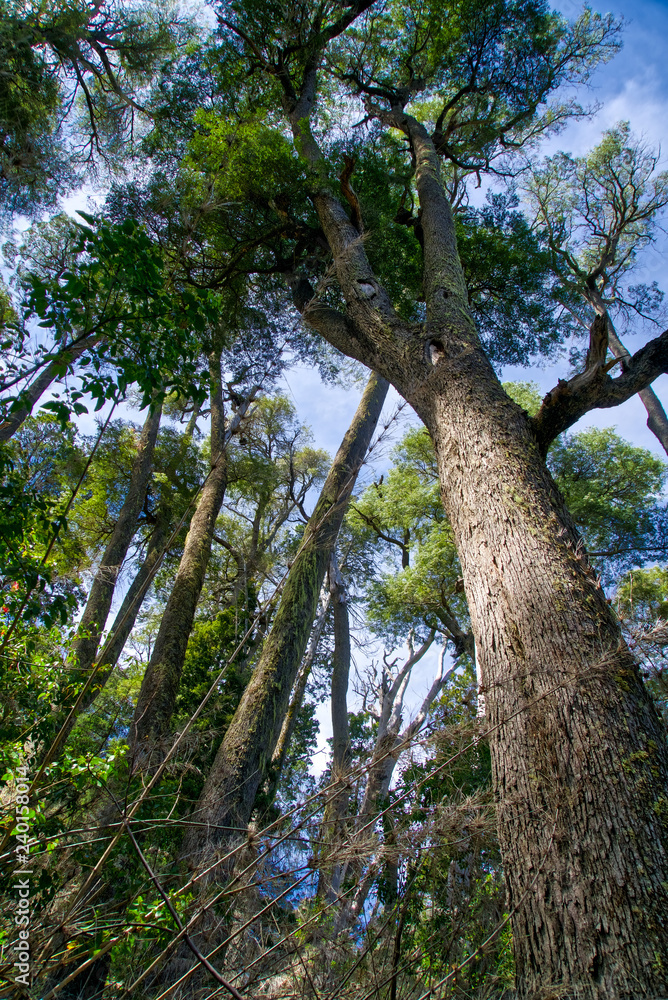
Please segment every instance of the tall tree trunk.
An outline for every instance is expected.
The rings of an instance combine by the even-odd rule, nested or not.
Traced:
[[[156,514],[156,522],[150,539],[145,558],[124,598],[113,625],[110,636],[101,653],[94,684],[83,699],[76,716],[69,721],[63,742],[75,724],[76,718],[92,704],[106,683],[122,652],[126,641],[133,627],[155,571],[165,553],[165,546],[169,544],[170,534],[175,528],[173,506],[167,495],[162,496]],[[109,958],[108,954],[99,959],[67,988],[63,995],[81,1000],[99,1000],[109,971]],[[199,410],[196,406],[189,421],[180,444],[166,470],[168,479],[178,471],[195,431]],[[115,802],[102,801],[93,828],[98,833],[105,831],[109,823],[118,819],[118,810]],[[113,885],[107,882],[97,900],[98,905],[109,902],[113,895]],[[241,416],[246,412],[247,404],[241,408]]]
[[[124,597],[109,634],[94,666],[95,674],[93,682],[81,700],[76,712],[65,723],[59,739],[60,744],[64,745],[79,716],[90,708],[107,683],[131,633],[153,578],[165,553],[165,547],[168,543],[173,520],[172,503],[164,496],[159,504],[145,557]],[[198,410],[193,415],[184,434],[183,442],[170,463],[167,474],[176,472],[194,431]]]
[[[332,755],[332,770],[343,772],[348,767],[350,760],[350,737],[347,700],[351,655],[350,627],[348,609],[348,596],[345,583],[339,569],[335,552],[332,552],[329,569],[329,584],[334,620],[334,649],[331,684],[331,711],[333,732]]]
[[[65,370],[72,365],[88,350],[95,346],[103,338],[90,335],[79,342],[63,349],[58,358],[50,363],[18,396],[18,405],[9,412],[6,418],[0,425],[0,442],[6,442],[15,434],[32,411],[39,400],[53,382],[63,376]]]
[[[440,467],[444,503],[458,546],[482,674],[491,745],[500,841],[507,880],[520,996],[537,996],[539,990],[565,982],[586,997],[633,997],[641,984],[649,997],[668,987],[668,836],[665,813],[668,766],[664,733],[594,573],[580,552],[578,535],[555,487],[537,455],[527,423],[500,394],[491,378],[473,370],[472,358],[459,366],[457,389],[443,385],[437,398],[419,408],[433,435]]]
[[[188,827],[181,855],[193,866],[199,865],[229,833],[226,828],[245,829],[250,818],[257,790],[271,760],[288,706],[291,690],[306,647],[316,613],[318,596],[357,475],[366,454],[388,390],[385,379],[372,375],[331,468],[305,532],[304,539],[287,577],[281,601],[260,658],[224,738],[201,794],[193,817],[200,825]]]
[[[350,733],[347,701],[351,655],[350,629],[348,607],[348,596],[344,581],[339,570],[335,552],[332,552],[329,569],[329,583],[334,619],[334,651],[331,682],[332,749],[331,782],[343,782],[338,793],[328,801],[323,817],[324,863],[321,867],[317,895],[332,900],[339,891],[343,873],[343,866],[340,860],[332,866],[327,856],[333,850],[336,855],[337,846],[342,843],[342,829],[350,795],[350,788],[345,782],[350,765]]]
[[[82,703],[80,711],[88,709],[103,689],[122,653],[128,638],[134,626],[156,568],[164,552],[164,547],[169,537],[169,522],[165,519],[157,519],[147,547],[146,554],[125,595],[96,665],[96,675],[94,683]]]
[[[309,641],[308,647],[302,661],[297,678],[294,684],[288,709],[285,715],[278,740],[272,757],[270,771],[271,778],[267,790],[267,799],[269,803],[274,801],[283,769],[285,764],[315,658],[323,631],[331,600],[329,590],[321,603]]]
[[[314,299],[304,307],[305,318],[334,345],[383,373],[412,404],[430,432],[437,454],[443,502],[458,547],[482,675],[490,737],[500,842],[508,887],[519,997],[537,997],[562,986],[584,1000],[621,1000],[668,995],[668,755],[665,733],[597,579],[582,551],[577,531],[542,460],[531,421],[504,392],[479,341],[469,309],[450,208],[441,183],[439,161],[427,130],[399,107],[386,112],[374,105],[374,116],[407,135],[415,160],[423,239],[426,322],[420,328],[403,324],[370,266],[360,237],[331,191],[319,186],[320,152],[307,124],[315,89],[315,68],[289,112],[298,151],[311,161],[314,183],[312,198],[335,259],[338,280],[348,307],[345,316]]]
[[[98,661],[95,683],[82,703],[80,711],[86,711],[103,688],[121,655],[138,616],[154,575],[166,551],[175,520],[171,498],[163,494],[159,502],[145,557],[124,597]],[[195,408],[186,428],[181,442],[166,471],[167,479],[177,473],[194,433],[200,408]]]
[[[142,430],[132,469],[128,490],[115,525],[96,572],[81,620],[80,629],[86,634],[77,642],[74,652],[82,677],[87,677],[94,661],[113,598],[117,578],[136,530],[138,518],[144,504],[152,468],[154,451],[163,408],[159,404],[148,415]]]
[[[220,352],[210,357],[211,401],[211,470],[202,490],[198,505],[193,515],[176,577],[160,625],[151,657],[144,676],[131,728],[130,743],[132,752],[143,756],[151,752],[151,746],[167,735],[175,706],[186,650],[210,556],[215,525],[224,498],[227,481],[227,464]]]

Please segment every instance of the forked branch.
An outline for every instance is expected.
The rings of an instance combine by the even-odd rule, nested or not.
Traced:
[[[600,365],[569,380],[561,380],[545,397],[539,411],[532,420],[533,430],[541,451],[544,456],[553,440],[585,414],[594,408],[609,408],[619,405],[646,388],[660,375],[668,372],[668,329],[652,340],[628,359],[621,375],[613,379],[607,370],[610,365]]]

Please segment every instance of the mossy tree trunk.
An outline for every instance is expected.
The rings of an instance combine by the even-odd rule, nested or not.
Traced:
[[[165,489],[160,499],[145,556],[124,597],[109,634],[104,643],[94,667],[95,672],[93,682],[81,701],[76,714],[69,722],[63,741],[72,729],[78,716],[89,709],[105,686],[119,659],[135,623],[151,584],[170,543],[170,535],[175,526],[175,513],[169,492]],[[182,442],[169,464],[166,474],[169,482],[178,471],[180,463],[192,439],[199,411],[198,407],[194,412],[184,433]]]
[[[372,374],[350,426],[338,451],[307,527],[301,547],[289,571],[279,606],[260,658],[221,745],[193,815],[198,824],[188,827],[182,850],[182,858],[195,868],[206,861],[222,841],[230,838],[230,830],[244,831],[250,818],[257,791],[267,772],[289,703],[290,695],[313,625],[320,590],[357,475],[366,454],[388,390],[388,383],[382,378]]]
[[[80,624],[80,630],[83,634],[76,644],[74,652],[78,668],[83,678],[87,677],[94,662],[100,640],[111,606],[118,576],[137,528],[138,519],[144,505],[153,463],[153,457],[163,408],[158,404],[149,413],[143,426],[131,472],[130,483],[121,509],[95,575]]]
[[[211,469],[202,489],[196,509],[193,515],[175,580],[162,617],[150,660],[143,679],[130,734],[131,753],[138,759],[147,760],[154,751],[160,757],[162,741],[167,737],[175,706],[187,645],[209,562],[215,525],[224,498],[227,481],[227,461],[225,445],[225,426],[220,351],[210,357],[211,441]]]
[[[321,602],[305,654],[292,690],[289,706],[283,721],[280,734],[272,758],[266,795],[267,803],[272,804],[276,796],[282,772],[286,761],[313,666],[323,632],[330,605],[331,597],[329,591],[324,596],[321,591]]]

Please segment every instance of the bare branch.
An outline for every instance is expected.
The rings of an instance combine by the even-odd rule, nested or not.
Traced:
[[[569,380],[559,380],[558,385],[545,396],[540,410],[531,421],[535,435],[542,453],[546,454],[550,445],[559,434],[566,430],[585,414],[594,408],[609,408],[619,405],[646,388],[660,375],[668,372],[668,329],[630,357],[622,374],[613,380],[603,366],[599,366],[587,380],[580,374]]]

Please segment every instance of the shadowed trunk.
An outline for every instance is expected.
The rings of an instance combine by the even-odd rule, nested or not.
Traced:
[[[345,867],[340,860],[332,864],[328,855],[333,851],[335,857],[337,848],[344,842],[343,826],[350,796],[350,787],[346,782],[346,775],[350,766],[350,736],[347,699],[351,657],[351,649],[347,591],[337,564],[336,556],[333,552],[329,568],[329,583],[334,619],[334,650],[331,683],[332,750],[331,781],[341,783],[340,791],[327,802],[323,818],[324,862],[321,867],[317,895],[332,900],[339,891]]]
[[[11,409],[6,418],[0,425],[0,442],[9,441],[30,414],[41,397],[53,382],[64,375],[65,371],[89,349],[93,347],[100,341],[101,337],[92,335],[83,339],[78,343],[64,349],[56,360],[52,361],[18,396],[17,405]]]
[[[186,650],[210,556],[215,525],[224,498],[227,481],[227,460],[225,448],[225,427],[219,352],[210,358],[211,400],[211,470],[201,492],[197,507],[192,517],[178,571],[160,625],[151,657],[144,676],[130,733],[130,744],[133,754],[143,757],[150,754],[153,746],[167,736],[176,701]]]
[[[333,732],[332,755],[332,768],[338,772],[344,772],[350,761],[350,738],[347,700],[351,655],[350,627],[348,609],[348,596],[343,578],[339,570],[334,552],[330,560],[329,573],[329,582],[334,621],[334,649],[331,688],[331,709]]]
[[[267,797],[269,803],[274,801],[282,773],[293,736],[315,658],[322,635],[332,595],[328,592],[322,601],[298,675],[294,685],[288,710],[285,715],[270,767],[271,780],[268,784]]]
[[[305,532],[304,540],[288,574],[279,607],[261,656],[221,745],[193,815],[200,825],[188,827],[181,855],[194,867],[200,865],[229,834],[225,828],[245,829],[250,818],[257,791],[273,755],[290,699],[290,693],[310,635],[317,608],[318,596],[357,475],[366,454],[389,387],[384,380],[372,374],[350,427],[337,454]]]

